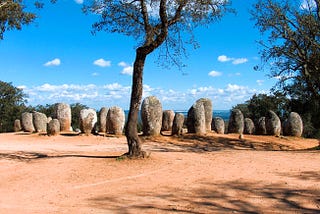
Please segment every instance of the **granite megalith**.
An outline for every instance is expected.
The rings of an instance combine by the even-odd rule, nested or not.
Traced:
[[[112,134],[119,135],[123,134],[123,131],[125,123],[125,114],[122,108],[115,106],[113,107],[111,107],[108,111],[106,121],[108,133]]]
[[[25,113],[22,113],[21,117],[21,121],[22,129],[26,132],[34,132],[35,130],[33,123],[33,117],[32,113],[27,112],[23,112]]]
[[[271,110],[269,110],[266,115],[265,120],[267,136],[268,135],[280,136],[281,132],[281,122],[279,118],[276,114],[276,113]]]
[[[20,119],[16,119],[14,122],[14,129],[13,127],[14,131],[14,132],[18,132],[22,130],[21,121]]]
[[[245,118],[244,121],[244,134],[251,134],[249,135],[255,134],[255,125],[253,121],[249,118]]]
[[[172,110],[167,110],[163,111],[162,123],[162,127],[161,130],[164,131],[170,131],[172,130],[173,122],[175,115],[174,111]]]
[[[47,119],[48,121],[47,117],[44,113],[38,112],[34,112],[33,115],[33,121],[34,127],[36,132],[40,133],[41,132],[46,132],[47,130]]]
[[[287,136],[290,136],[301,137],[303,132],[303,122],[299,114],[295,112],[291,112],[288,118],[283,125],[283,134]]]
[[[110,110],[106,107],[102,107],[99,112],[99,132],[101,132],[106,133],[107,131],[107,118],[108,110]]]
[[[187,126],[188,130],[189,133],[204,134],[208,131],[211,131],[212,113],[212,103],[210,99],[204,98],[200,98],[202,99],[197,100],[190,108],[188,112],[187,122]]]
[[[60,126],[61,131],[65,132],[69,132],[70,131],[72,115],[71,114],[71,108],[69,104],[63,103],[57,103],[56,105],[55,103],[54,114],[54,118],[59,120]]]
[[[80,129],[83,134],[88,135],[92,133],[96,123],[97,123],[97,114],[95,110],[93,109],[82,109],[80,112],[80,118],[79,116],[80,124]]]
[[[59,134],[60,132],[60,123],[58,119],[54,119],[50,120],[50,121],[47,126],[47,134],[50,136],[55,136]]]
[[[244,128],[244,117],[242,113],[239,109],[233,109],[231,112],[229,120],[228,129],[228,133],[232,133],[243,134]]]
[[[256,125],[256,134],[259,135],[266,135],[267,133],[266,128],[265,117],[261,117],[261,119],[260,117]]]
[[[212,130],[216,132],[218,134],[224,134],[225,132],[225,124],[224,120],[220,117],[214,117],[212,120]]]
[[[141,106],[141,114],[142,124],[143,134],[147,136],[156,136],[160,135],[162,123],[162,106],[159,100],[154,96],[149,96],[144,99]]]
[[[183,134],[183,127],[185,118],[183,114],[181,113],[176,113],[174,117],[172,128],[172,135],[177,135],[179,136]]]

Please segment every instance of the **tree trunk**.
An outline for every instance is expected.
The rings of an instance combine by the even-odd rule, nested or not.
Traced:
[[[141,102],[142,98],[143,88],[143,71],[146,58],[147,54],[144,53],[141,48],[138,48],[136,52],[136,58],[134,64],[133,73],[132,86],[130,106],[126,128],[125,133],[127,140],[129,152],[125,154],[130,157],[144,157],[145,153],[141,148],[141,141],[138,135],[137,127],[138,121],[138,115]]]

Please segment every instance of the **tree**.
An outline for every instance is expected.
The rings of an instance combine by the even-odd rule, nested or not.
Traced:
[[[26,107],[25,108],[26,99],[25,101],[26,96],[23,92],[22,89],[15,87],[10,83],[5,83],[7,82],[0,81],[0,132],[4,132],[13,131],[13,128],[14,120],[20,118],[21,113],[23,112]]]
[[[304,0],[302,4],[300,0],[259,0],[254,6],[252,13],[253,19],[256,20],[256,25],[262,33],[267,35],[266,41],[261,41],[262,49],[261,53],[263,60],[271,66],[271,75],[279,79],[278,86],[291,96],[298,95],[295,92],[303,93],[303,97],[310,96],[320,102],[320,38],[320,0]]]
[[[35,13],[25,11],[25,5],[24,5],[22,0],[1,0],[0,3],[0,40],[4,39],[3,38],[3,35],[6,30],[10,30],[14,29],[21,30],[22,26],[31,23],[36,17]],[[39,2],[38,4],[37,3],[38,7],[40,6]]]
[[[164,44],[168,47],[176,48],[174,50],[181,50],[181,33],[187,32],[191,35],[194,28],[200,25],[205,25],[220,18],[227,10],[229,4],[229,0],[134,0],[119,0],[115,1],[101,0],[95,0],[83,8],[85,12],[91,12],[100,15],[100,20],[92,25],[95,31],[105,31],[113,33],[118,33],[133,37],[140,40],[139,45],[136,49],[136,55],[134,63],[130,106],[125,134],[127,139],[129,150],[126,155],[133,157],[143,156],[144,152],[141,149],[141,145],[137,130],[138,115],[139,109],[141,103],[143,86],[143,76],[144,66],[147,56]]]

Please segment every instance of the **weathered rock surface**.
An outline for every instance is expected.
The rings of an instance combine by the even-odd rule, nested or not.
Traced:
[[[266,131],[268,135],[280,136],[281,132],[281,122],[279,118],[276,114],[276,113],[270,110],[269,110],[266,115],[265,119],[266,127]]]
[[[249,134],[251,135],[255,133],[255,126],[253,121],[249,118],[245,118],[244,123],[244,134]]]
[[[142,103],[141,110],[141,114],[143,134],[147,136],[155,136],[160,135],[161,128],[162,124],[162,106],[159,100],[154,96],[149,96],[144,99]]]
[[[265,117],[261,117],[261,119],[260,117],[256,125],[256,134],[259,135],[266,135],[267,133],[266,128]]]
[[[113,106],[115,107],[112,107],[108,110],[106,122],[107,126],[106,126],[109,133],[112,134],[119,135],[123,134],[123,131],[125,123],[125,114],[121,107]]]
[[[107,118],[108,110],[110,110],[106,107],[102,107],[99,112],[99,132],[103,132],[103,133],[107,132]]]
[[[303,132],[303,122],[299,114],[295,112],[291,112],[288,118],[283,125],[283,134],[287,136],[290,136],[301,137]]]
[[[183,134],[183,130],[184,120],[185,119],[183,114],[181,113],[176,113],[174,117],[172,129],[172,135],[177,135],[179,136]]]
[[[43,113],[38,112],[34,112],[33,115],[33,121],[34,127],[36,132],[46,132],[47,130],[47,120],[48,120],[46,115]]]
[[[14,132],[18,132],[22,130],[21,121],[20,119],[16,119],[14,122]]]
[[[33,123],[33,117],[32,113],[27,112],[23,112],[25,113],[22,113],[21,117],[21,121],[22,129],[27,132],[34,132],[35,130]]]
[[[96,122],[97,124],[97,114],[95,110],[93,109],[82,109],[80,112],[80,129],[84,134],[88,135],[93,132],[93,127],[94,129]]]
[[[212,103],[210,99],[204,98],[200,98],[202,99],[197,100],[189,110],[188,112],[187,125],[188,131],[189,133],[204,134],[208,131],[211,131],[212,113]]]
[[[170,131],[172,130],[173,122],[175,115],[174,111],[172,110],[165,110],[164,112],[163,110],[162,125],[162,129],[160,130],[165,131]]]
[[[60,126],[61,131],[66,131],[66,132],[70,131],[71,123],[71,109],[69,104],[62,103],[59,103],[55,104],[54,118],[58,119],[59,120]]]
[[[53,119],[48,123],[47,130],[47,134],[50,136],[55,136],[59,134],[60,132],[60,123],[58,119]]]
[[[212,130],[219,134],[224,134],[225,132],[225,124],[224,120],[220,117],[214,117],[212,120]]]
[[[242,112],[238,109],[233,109],[231,112],[229,120],[228,129],[228,133],[233,133],[242,134],[244,130],[244,118]]]

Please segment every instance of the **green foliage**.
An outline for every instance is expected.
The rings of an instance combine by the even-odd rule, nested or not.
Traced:
[[[43,105],[38,105],[34,107],[34,111],[40,112],[45,114],[48,117],[53,117],[54,113],[55,106],[53,103],[52,105],[46,104],[45,106]]]
[[[0,132],[6,132],[13,131],[13,127],[14,121],[15,119],[19,119],[21,114],[26,108],[25,104],[26,100],[25,101],[26,96],[23,92],[23,90],[13,86],[11,83],[7,83],[2,81],[0,81]]]
[[[17,1],[9,0],[5,0],[0,2],[0,39],[3,39],[3,35],[6,30],[10,30],[14,29],[21,30],[22,26],[31,23],[36,17],[35,13],[25,11],[25,7],[22,0],[15,0]]]
[[[10,30],[21,30],[23,25],[27,25],[33,22],[37,17],[35,10],[35,9],[39,9],[43,8],[44,4],[42,0],[36,1],[38,0],[32,1],[33,3],[33,7],[29,7],[29,11],[26,11],[26,5],[25,5],[23,0],[1,0],[0,3],[0,40],[4,39],[4,35],[5,31]],[[51,3],[54,3],[58,0],[50,0]],[[26,1],[28,2],[28,6],[31,6],[30,1]]]
[[[252,13],[254,19],[259,30],[267,36],[265,40],[260,42],[262,49],[261,54],[264,61],[269,67],[271,71],[271,76],[279,78],[278,87],[292,97],[297,93],[305,97],[312,96],[312,99],[316,99],[320,101],[320,14],[320,0],[306,1],[310,3],[302,6],[300,1],[280,0],[259,0],[254,6]]]

